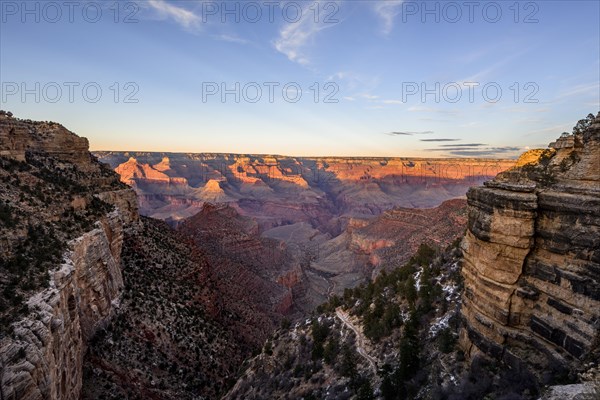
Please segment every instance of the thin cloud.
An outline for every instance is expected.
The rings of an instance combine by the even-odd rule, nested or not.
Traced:
[[[516,113],[525,113],[529,114],[534,113],[546,113],[552,111],[548,108],[533,108],[529,106],[512,106],[514,107],[510,107],[503,109],[507,112]]]
[[[487,146],[487,144],[477,143],[471,143],[469,144],[458,144],[444,145],[440,145],[440,147],[476,147]]]
[[[447,155],[465,157],[481,157],[485,156],[498,157],[502,156],[504,157],[511,156],[511,152],[515,156],[519,154],[523,149],[519,147],[511,146],[479,148],[484,145],[476,143],[474,144],[469,144],[469,147],[458,144],[459,145],[441,145],[441,147],[425,149],[425,151],[438,152],[443,152]],[[452,146],[454,147],[447,147]]]
[[[380,19],[382,23],[381,28],[381,32],[385,35],[389,35],[393,29],[395,17],[399,14],[401,4],[403,3],[403,0],[387,0],[383,1],[378,1],[374,2],[374,10]]]
[[[387,135],[394,136],[408,136],[419,135],[432,134],[435,132],[431,131],[420,131],[416,132],[412,131],[395,131],[386,133]]]
[[[328,76],[327,81],[336,81],[347,91],[353,92],[353,97],[360,97],[361,94],[368,93],[379,85],[379,77],[371,74],[365,75],[352,71],[338,71],[333,74]]]
[[[369,100],[375,100],[379,98],[379,96],[375,95],[370,95],[372,94],[364,93],[366,94],[361,94],[360,96]]]
[[[223,34],[219,34],[221,35],[214,35],[213,37],[219,40],[228,42],[233,43],[245,44],[249,43],[247,40],[237,36],[233,35]]]
[[[163,19],[171,19],[181,26],[186,29],[197,27],[200,21],[200,17],[193,12],[183,8],[170,4],[163,0],[148,0],[148,5],[158,13]]]
[[[486,68],[475,73],[468,77],[457,81],[463,88],[468,86],[467,83],[477,83],[481,84],[483,80],[487,80],[491,73],[496,71],[503,67],[522,55],[527,53],[527,49],[525,49],[504,57],[499,61],[494,64],[489,66]]]
[[[487,149],[473,150],[468,150],[460,149],[449,151],[449,154],[457,156],[479,157],[484,156],[505,156],[509,153],[513,153],[520,152],[522,148],[516,147],[506,146],[508,147],[495,147]]]
[[[429,151],[448,152],[463,151],[487,151],[484,149],[480,149],[476,147],[449,147],[445,148],[429,148],[424,150]]]
[[[600,88],[600,83],[596,82],[591,82],[593,83],[580,84],[559,93],[557,97],[550,101],[552,102],[559,102],[573,96],[579,96],[590,95],[597,96],[598,92]]]
[[[272,43],[277,51],[285,55],[291,61],[306,66],[310,64],[310,60],[305,53],[305,48],[312,42],[320,31],[335,26],[335,23],[326,23],[323,21],[315,21],[313,13],[308,10],[303,10],[302,15],[299,21],[287,23],[279,32],[279,37]]]
[[[448,110],[436,108],[427,107],[423,106],[412,106],[407,109],[407,111],[412,112],[423,112],[434,113],[450,115],[457,115],[459,111],[455,110]]]
[[[573,125],[572,123],[563,123],[565,124],[556,125],[549,127],[531,131],[527,133],[526,132],[526,136],[541,134],[550,133],[555,133],[558,135],[562,132],[571,130]]]
[[[437,139],[420,139],[420,141],[425,142],[446,142],[459,141],[462,139],[444,138],[441,138]]]

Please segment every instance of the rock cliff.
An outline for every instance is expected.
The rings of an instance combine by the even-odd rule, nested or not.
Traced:
[[[514,367],[523,361],[541,374],[542,380],[550,380],[553,375],[563,375],[580,367],[584,357],[598,345],[600,318],[600,115],[594,118],[592,114],[573,135],[564,135],[545,150],[535,150],[524,154],[514,168],[500,174],[493,180],[468,191],[469,219],[467,232],[462,244],[464,255],[462,273],[465,283],[462,313],[465,323],[461,336],[462,347],[472,356],[481,351]]]
[[[25,162],[27,152],[44,152],[59,159],[77,164],[81,167],[91,167],[91,161],[92,156],[89,152],[89,144],[87,139],[76,135],[69,131],[61,125],[56,122],[23,120],[13,118],[11,113],[1,112],[0,117],[2,128],[0,135],[0,156],[10,157]]]
[[[0,334],[0,394],[3,399],[79,399],[82,385],[82,363],[88,342],[99,328],[106,326],[118,306],[123,285],[120,261],[124,230],[138,219],[137,204],[134,192],[118,182],[118,176],[101,164],[88,151],[88,142],[58,124],[49,122],[35,122],[13,118],[11,114],[0,112],[0,164],[2,217],[0,223],[3,240],[0,261],[0,286],[3,290],[0,309],[3,325]]]

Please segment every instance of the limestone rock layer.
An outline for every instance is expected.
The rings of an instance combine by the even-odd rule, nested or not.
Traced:
[[[28,238],[27,226],[53,224],[53,234],[61,245],[62,261],[54,261],[46,254],[38,254],[39,258],[52,263],[43,273],[49,275],[49,284],[32,288],[23,299],[22,312],[10,320],[10,327],[2,326],[0,333],[0,399],[59,400],[79,399],[82,385],[82,370],[83,358],[89,341],[96,332],[108,324],[118,307],[123,287],[120,259],[125,229],[139,218],[135,192],[119,183],[117,175],[101,164],[89,153],[87,139],[79,137],[58,124],[49,122],[36,122],[14,118],[11,114],[0,111],[0,153],[4,186],[0,192],[2,203],[13,215],[11,225],[3,224],[4,253],[24,253],[18,244]],[[11,272],[10,258],[4,257],[0,259],[0,279],[6,281]],[[29,194],[35,187],[43,201],[38,201]],[[15,176],[6,180],[8,165]],[[33,281],[32,275],[24,275],[20,279]],[[39,248],[41,238],[32,245]],[[33,268],[21,263],[18,268]],[[74,220],[82,222],[75,227]]]
[[[463,347],[472,356],[480,351],[513,364],[520,359],[540,371],[558,365],[576,368],[598,342],[600,322],[600,114],[584,132],[560,139],[547,150],[530,152],[523,155],[516,167],[501,174],[483,186],[470,189],[467,196],[469,213],[468,229],[462,244],[464,255],[462,271],[465,282],[462,313],[465,325],[460,337]]]

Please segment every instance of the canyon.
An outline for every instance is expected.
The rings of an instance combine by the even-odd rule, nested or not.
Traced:
[[[469,188],[464,215],[467,229],[462,238],[444,249],[433,250],[427,246],[435,242],[427,239],[402,266],[380,272],[377,277],[329,300],[317,308],[317,313],[287,329],[278,330],[259,355],[253,358],[225,399],[290,398],[356,399],[360,398],[473,400],[482,398],[548,400],[596,399],[600,393],[600,267],[600,113],[579,121],[571,134],[564,133],[546,149],[531,150],[523,154],[514,166],[481,185]],[[386,226],[384,238],[400,234]]]
[[[343,157],[293,157],[273,155],[200,154],[125,152],[94,152],[100,161],[108,163],[138,194],[141,214],[164,220],[174,226],[186,224],[199,212],[206,213],[205,204],[223,205],[231,208],[230,212],[255,222],[255,233],[283,244],[295,267],[283,268],[278,279],[292,286],[293,303],[299,311],[308,312],[334,294],[375,276],[383,269],[400,265],[409,258],[426,237],[444,248],[462,233],[466,219],[458,215],[464,214],[465,202],[453,200],[464,196],[469,187],[477,185],[514,165],[514,160],[476,159],[444,159]],[[233,241],[228,247],[236,248]]]
[[[59,124],[19,119],[0,111],[0,396],[4,399],[77,399],[316,398],[339,399],[378,395],[383,398],[459,399],[493,397],[537,400],[548,384],[577,382],[584,391],[599,374],[600,265],[600,114],[580,121],[571,135],[564,134],[547,148],[529,151],[516,160],[462,160],[292,157],[244,155],[113,152],[89,153],[87,142]]]
[[[514,165],[514,160],[492,159],[450,159],[326,157],[319,158],[266,155],[204,154],[125,152],[107,152],[95,151],[99,160],[108,164],[121,176],[121,180],[135,189],[140,203],[140,212],[145,215],[175,223],[197,213],[205,202],[230,204],[242,215],[251,217],[258,223],[260,232],[279,226],[302,222],[308,223],[334,235],[338,235],[352,217],[375,216],[394,207],[417,208],[433,208],[447,200],[464,196],[470,186],[479,185]]]

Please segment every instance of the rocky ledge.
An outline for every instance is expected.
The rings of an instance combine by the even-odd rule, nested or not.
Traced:
[[[13,119],[12,114],[0,111],[0,237],[0,284],[3,296],[0,300],[0,399],[79,399],[82,385],[82,364],[88,341],[99,329],[107,324],[118,306],[123,287],[120,261],[124,230],[139,218],[135,193],[120,183],[117,175],[99,162],[88,151],[88,142],[56,123]]]
[[[464,255],[462,274],[465,281],[462,314],[465,323],[461,335],[462,348],[472,356],[480,352],[507,362],[510,366],[529,365],[544,382],[556,377],[572,375],[598,347],[600,320],[600,156],[600,115],[580,121],[573,135],[564,135],[547,150],[534,150],[524,154],[513,169],[500,174],[486,185],[470,189],[468,193],[468,229],[462,244]]]

